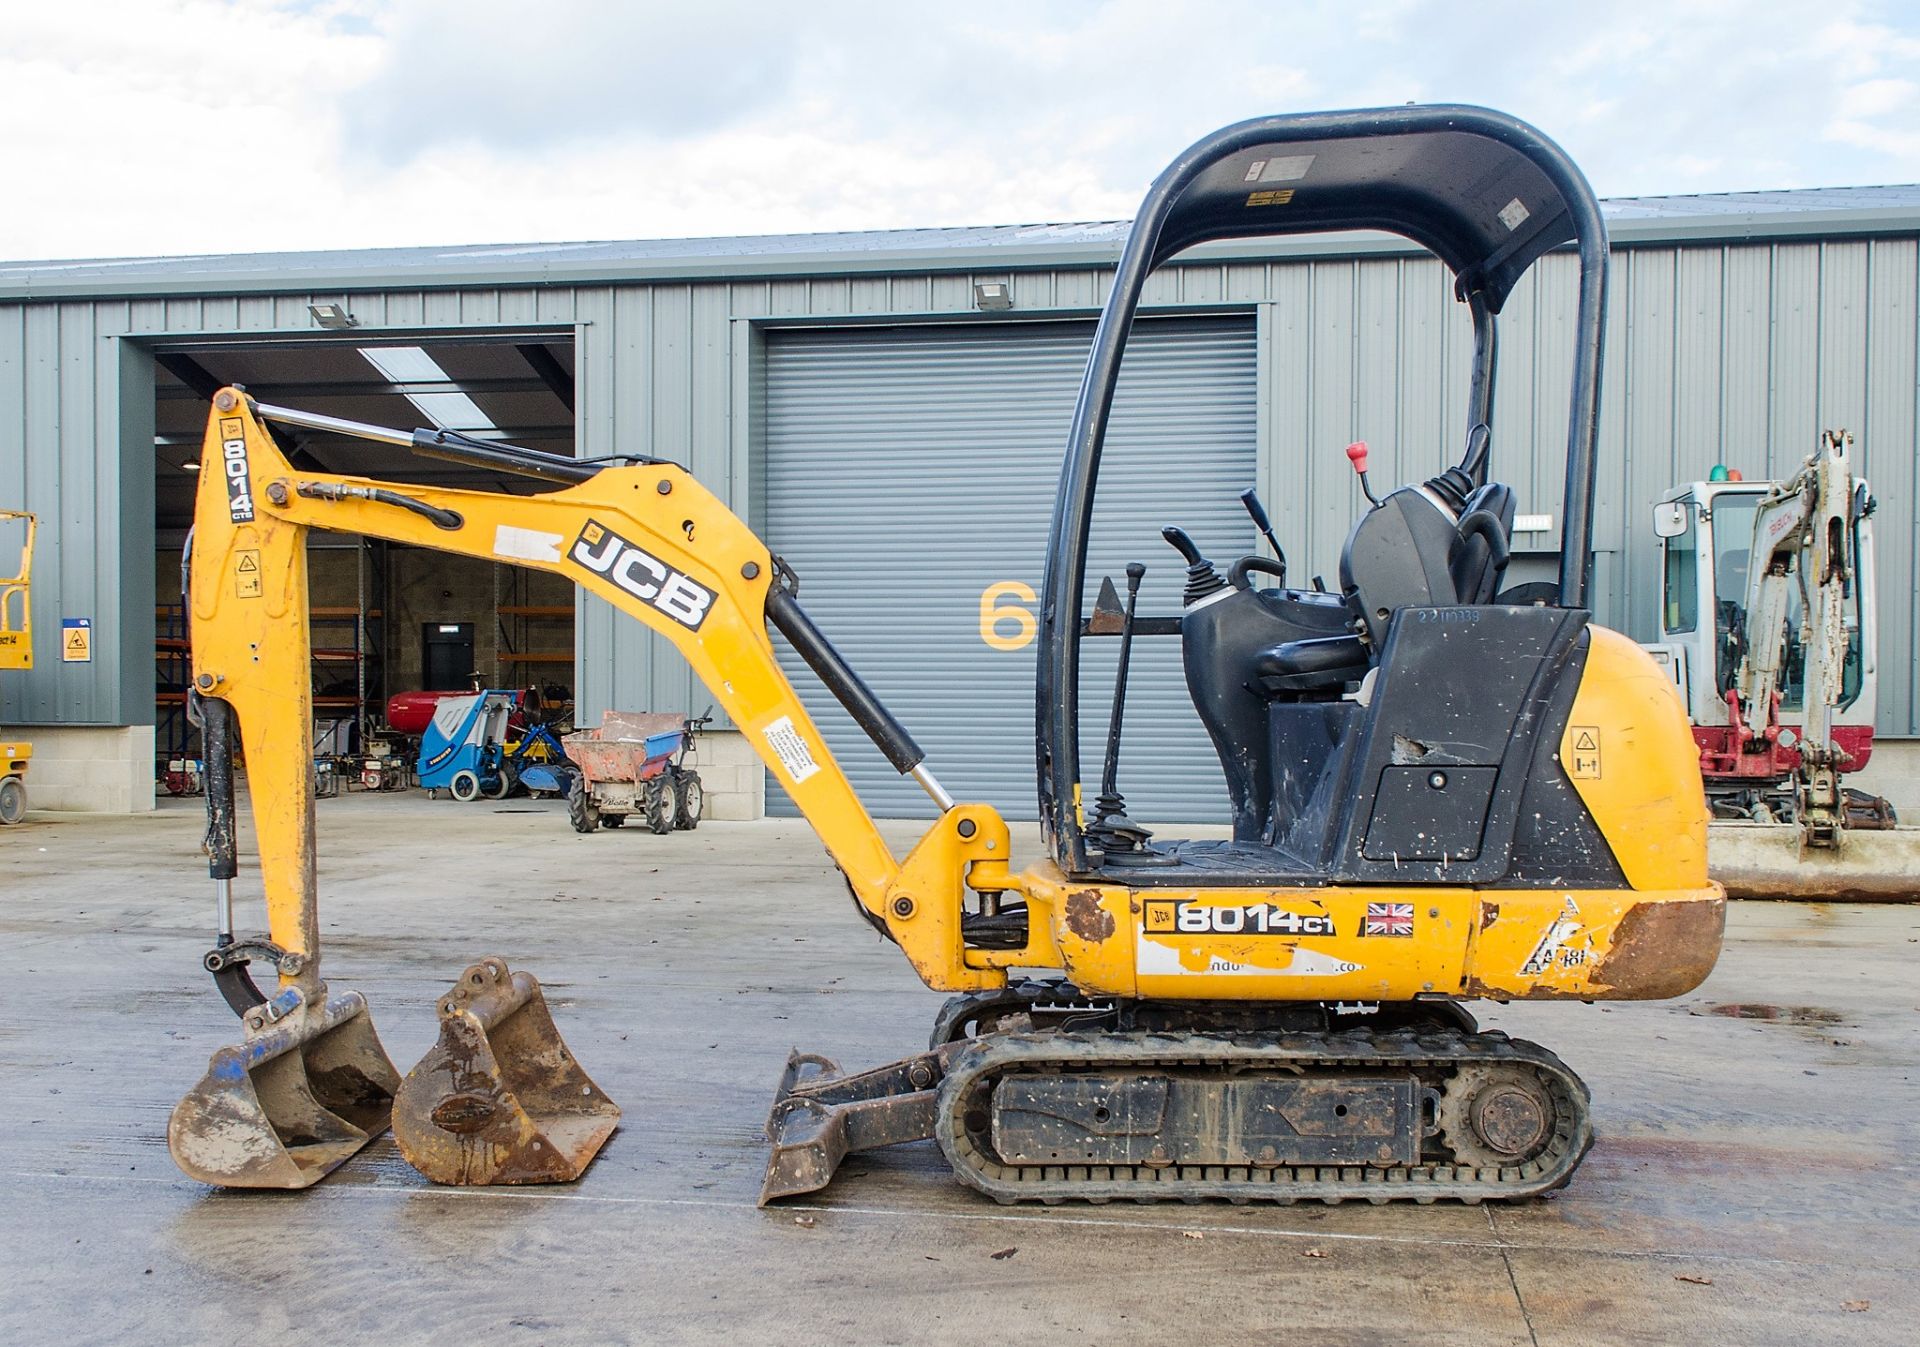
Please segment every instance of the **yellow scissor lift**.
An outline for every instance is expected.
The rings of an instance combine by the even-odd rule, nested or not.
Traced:
[[[0,578],[0,670],[24,670],[32,668],[30,584],[32,555],[37,519],[32,513],[0,510],[0,525],[8,525],[17,520],[24,522],[25,532],[17,574]],[[31,755],[31,744],[0,738],[0,824],[15,824],[23,818],[28,804],[24,778]]]

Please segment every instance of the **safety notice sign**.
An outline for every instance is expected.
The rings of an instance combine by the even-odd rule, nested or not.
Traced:
[[[87,618],[62,618],[61,652],[63,662],[91,662],[91,620]]]

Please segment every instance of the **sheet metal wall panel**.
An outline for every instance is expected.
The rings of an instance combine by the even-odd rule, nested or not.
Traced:
[[[1006,580],[1039,588],[1061,454],[1091,337],[1090,323],[1005,325],[774,332],[767,338],[766,539],[800,574],[800,602],[926,749],[929,765],[958,798],[989,800],[1016,817],[1033,818],[1033,643],[1011,651],[990,648],[979,634],[982,591]],[[1158,535],[1162,525],[1181,524],[1222,565],[1253,546],[1252,529],[1236,498],[1255,474],[1253,323],[1247,318],[1142,321],[1127,352],[1107,443],[1089,558],[1089,603],[1103,574],[1119,577],[1129,559],[1147,563],[1141,612],[1177,613],[1185,568]],[[1177,642],[1161,637],[1135,645],[1120,781],[1137,818],[1218,820],[1226,811],[1219,767],[1185,690]],[[782,641],[782,663],[869,807],[882,814],[924,816],[929,806],[917,784],[901,779]],[[1085,768],[1097,782],[1116,642],[1089,642],[1082,685]]]
[[[1868,391],[1858,444],[1864,470],[1881,504],[1876,518],[1877,608],[1881,623],[1878,666],[1880,685],[1878,717],[1881,728],[1920,725],[1920,564],[1916,558],[1916,517],[1920,515],[1920,453],[1920,301],[1920,248],[1914,239],[1876,239],[1869,254],[1866,312]]]
[[[1720,324],[1722,361],[1720,457],[1737,450],[1753,453],[1756,461],[1764,455],[1769,421],[1768,381],[1773,337],[1770,318],[1773,250],[1765,246],[1707,250],[1723,259],[1722,315]]]
[[[1627,323],[1625,348],[1617,351],[1611,377],[1621,381],[1624,394],[1625,489],[1618,497],[1602,502],[1596,518],[1596,536],[1619,548],[1625,538],[1645,535],[1645,506],[1676,480],[1675,428],[1675,255],[1664,249],[1656,254],[1633,254],[1621,280]],[[1653,546],[1627,546],[1617,561],[1627,594],[1648,597],[1657,593],[1658,553]]]
[[[1721,444],[1723,360],[1729,343],[1720,339],[1725,319],[1722,292],[1725,255],[1718,250],[1699,249],[1682,252],[1676,259],[1674,310],[1675,314],[1674,381],[1680,396],[1676,404],[1673,432],[1676,459],[1683,454],[1697,455],[1709,451],[1717,457]]]
[[[1769,364],[1770,419],[1765,470],[1770,476],[1790,471],[1803,460],[1820,429],[1818,402],[1820,334],[1818,330],[1819,306],[1820,250],[1819,244],[1774,248],[1770,329],[1773,338]]]
[[[1818,401],[1823,429],[1862,426],[1868,385],[1868,333],[1867,328],[1869,243],[1865,241],[1825,242],[1820,250]]]
[[[1555,528],[1547,534],[1529,536],[1527,546],[1559,548],[1562,519],[1559,501],[1564,488],[1564,451],[1571,404],[1571,381],[1552,372],[1570,370],[1575,342],[1574,324],[1578,305],[1578,260],[1570,254],[1553,254],[1538,263],[1532,273],[1535,295],[1532,346],[1534,378],[1533,417],[1527,442],[1522,446],[1509,437],[1504,442],[1504,458],[1529,464],[1529,474],[1523,483],[1515,483],[1533,512],[1553,515]],[[1470,342],[1470,332],[1463,332],[1463,338]]]
[[[1445,385],[1449,298],[1418,263],[1403,262],[1395,274],[1396,380],[1388,395],[1393,399],[1396,444],[1431,437],[1441,442],[1420,447],[1415,453],[1396,453],[1396,463],[1409,464],[1420,459],[1440,459],[1447,444],[1444,429],[1447,424],[1448,393]]]

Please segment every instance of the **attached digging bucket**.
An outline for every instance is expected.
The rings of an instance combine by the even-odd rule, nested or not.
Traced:
[[[578,1179],[617,1126],[622,1112],[578,1066],[558,1033],[536,979],[526,972],[510,973],[503,959],[489,958],[469,967],[439,1005],[440,1039],[401,1084],[393,1108],[394,1135],[404,1159],[430,1180],[450,1186],[568,1182]]]
[[[180,1169],[197,1180],[224,1187],[299,1189],[315,1184],[387,1128],[400,1078],[378,1040],[363,997],[351,991],[327,998],[323,989],[311,1004],[294,988],[249,1009],[244,1016],[246,1040],[213,1053],[207,1074],[175,1107],[169,1120],[169,1149]]]

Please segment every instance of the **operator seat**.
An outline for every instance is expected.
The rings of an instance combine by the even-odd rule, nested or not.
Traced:
[[[1355,613],[1355,634],[1285,642],[1261,651],[1255,662],[1256,686],[1273,701],[1339,696],[1348,684],[1362,680],[1383,646],[1392,614],[1400,608],[1488,604],[1494,598],[1510,555],[1510,534],[1516,507],[1514,492],[1503,483],[1475,486],[1463,469],[1455,468],[1423,484],[1398,488],[1356,522],[1341,556],[1342,589]]]

